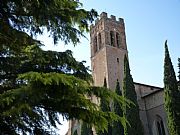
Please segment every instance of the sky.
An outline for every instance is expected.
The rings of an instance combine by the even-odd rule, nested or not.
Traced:
[[[114,14],[118,18],[124,18],[125,24],[126,37],[128,52],[129,59],[131,72],[134,82],[142,83],[155,86],[163,87],[163,75],[164,53],[164,46],[165,40],[168,40],[168,45],[171,58],[177,76],[177,60],[180,55],[180,0],[106,0],[79,0],[83,3],[83,7],[88,10],[95,9],[99,14],[102,12],[107,12],[109,17]],[[74,46],[70,44],[65,46],[63,42],[59,42],[58,45],[54,46],[52,39],[48,38],[46,35],[38,37],[46,46],[42,49],[49,50],[63,51],[70,48],[73,52],[75,58],[79,61],[87,60],[86,66],[91,66],[90,57],[90,47],[89,34],[87,33],[86,35],[89,39],[82,38],[81,43],[74,47]],[[61,135],[64,135],[67,129],[67,126],[61,130]]]

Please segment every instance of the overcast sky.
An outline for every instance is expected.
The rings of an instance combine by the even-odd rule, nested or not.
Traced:
[[[88,9],[94,8],[99,14],[104,11],[108,13],[108,16],[114,15],[118,18],[124,18],[126,31],[126,38],[131,71],[134,81],[140,83],[163,87],[163,72],[164,50],[164,44],[165,40],[168,40],[168,45],[172,61],[177,74],[177,60],[180,55],[180,0],[106,0],[81,0],[87,10]],[[84,60],[88,61],[86,65],[90,66],[90,45],[89,40],[85,39],[82,39],[80,44],[75,47],[71,45],[64,46],[61,41],[57,46],[52,46],[52,40],[45,36],[37,37],[47,45],[43,48],[47,50],[51,49],[59,51],[63,51],[66,49],[70,49],[73,51],[75,58],[80,61]],[[88,39],[89,38],[89,34],[87,34]],[[64,135],[65,133],[60,132]]]

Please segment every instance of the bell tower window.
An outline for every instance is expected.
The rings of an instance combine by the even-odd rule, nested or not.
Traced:
[[[115,40],[114,36],[114,32],[112,31],[110,31],[110,36],[111,46],[115,46],[115,44],[114,40]]]
[[[118,33],[116,33],[116,39],[117,47],[120,48],[120,34]]]

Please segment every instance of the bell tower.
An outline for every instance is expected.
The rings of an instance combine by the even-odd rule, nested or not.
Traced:
[[[106,78],[107,86],[107,87],[111,89],[115,89],[117,80],[119,81],[121,85],[121,89],[122,89],[123,75],[124,61],[124,57],[125,53],[127,56],[127,47],[126,42],[125,29],[124,20],[120,17],[117,21],[115,16],[111,15],[110,19],[109,17],[108,19],[107,13],[103,12],[100,14],[100,18],[95,21],[95,25],[91,25],[90,30],[90,35],[91,55],[91,61],[92,73],[94,81],[94,85],[97,86],[103,86],[104,82],[104,78]]]

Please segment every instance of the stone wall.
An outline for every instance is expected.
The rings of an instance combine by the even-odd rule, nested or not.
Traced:
[[[140,117],[143,124],[145,135],[158,135],[157,120],[157,118],[161,118],[162,119],[164,128],[166,135],[168,135],[167,124],[167,118],[166,113],[164,107],[163,93],[164,93],[162,88],[148,85],[137,83],[135,83],[135,87],[137,95],[138,105],[139,103]]]

